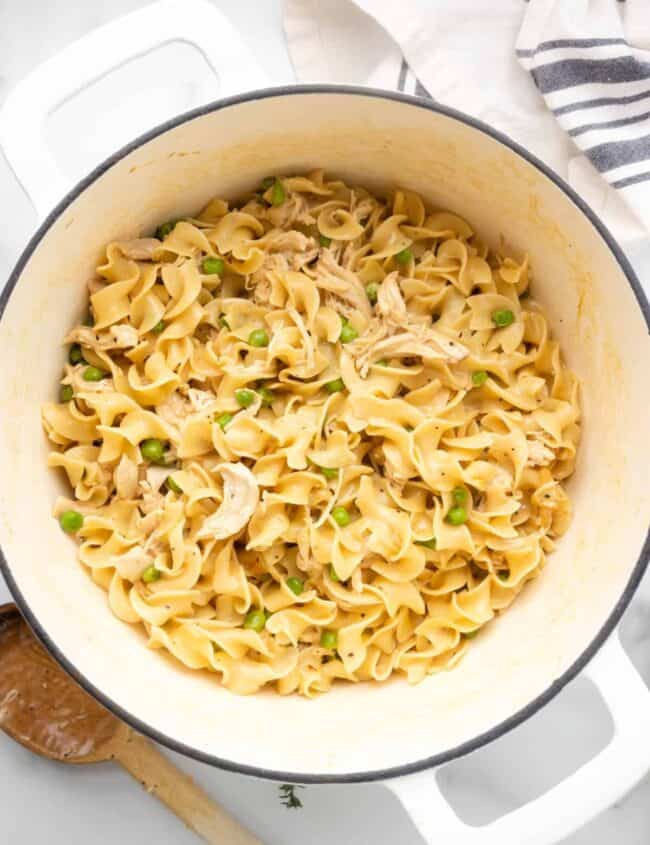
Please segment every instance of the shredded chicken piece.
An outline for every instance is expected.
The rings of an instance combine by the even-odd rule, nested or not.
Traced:
[[[286,231],[279,230],[267,233],[264,237],[268,251],[272,254],[282,253],[288,261],[295,252],[302,252],[313,245],[313,239],[310,237],[296,230]]]
[[[136,346],[139,342],[139,338],[138,331],[132,326],[124,324],[119,324],[111,326],[110,332],[113,338],[115,348],[127,348]]]
[[[355,312],[361,313],[366,319],[370,319],[372,311],[365,289],[355,274],[338,264],[330,250],[325,249],[320,252],[320,257],[315,269],[315,281],[318,286],[329,292],[332,296],[341,301]]]
[[[300,270],[308,265],[318,257],[320,249],[316,246],[302,253],[293,253],[290,258],[290,264],[293,270]]]
[[[161,249],[161,243],[158,239],[152,238],[142,238],[118,242],[117,245],[124,256],[129,259],[147,261],[152,260],[156,251]]]
[[[139,487],[141,498],[141,502],[139,506],[145,516],[156,513],[157,511],[162,512],[164,497],[159,489],[154,490],[151,484],[148,480],[140,480]]]
[[[412,356],[421,357],[424,362],[442,360],[450,363],[464,359],[468,353],[464,347],[432,330],[419,331],[417,326],[410,331],[401,332],[373,344],[360,353],[352,349],[352,353],[356,358],[356,364],[362,376],[366,377],[370,364],[375,360],[388,357],[408,357]]]
[[[300,314],[294,308],[290,307],[286,310],[300,333],[302,339],[305,352],[305,364],[308,369],[313,368],[315,355],[314,348],[314,343],[308,331]]]
[[[309,548],[307,548],[302,551],[299,551],[296,557],[296,565],[299,570],[309,576],[319,576],[322,571],[323,567],[322,563],[317,562],[311,553]]]
[[[405,475],[402,466],[396,464],[390,452],[385,452],[382,447],[381,452],[381,460],[380,464],[382,473],[389,482],[395,485],[403,485],[411,477],[408,473]]]
[[[248,522],[256,509],[259,499],[259,489],[254,475],[243,463],[224,463],[218,467],[224,481],[222,504],[217,511],[206,519],[198,534],[196,539],[224,539],[238,533]]]
[[[111,562],[120,576],[125,579],[134,582],[140,578],[143,571],[153,563],[153,555],[151,551],[145,550],[141,545],[137,545],[120,555],[115,555],[111,557]]]
[[[527,440],[528,450],[528,465],[533,467],[538,466],[546,466],[553,462],[555,455],[553,451],[539,440]]]
[[[194,411],[191,401],[183,397],[178,391],[175,391],[168,396],[166,400],[155,407],[155,413],[171,426],[178,432],[180,425],[184,422],[185,418],[191,415]]]
[[[104,378],[96,382],[92,382],[86,381],[83,377],[83,373],[86,368],[85,365],[76,366],[65,364],[65,377],[62,383],[69,384],[73,387],[75,396],[81,393],[92,393],[113,392],[115,388],[112,378]]]
[[[213,392],[203,390],[196,388],[189,388],[188,393],[188,399],[194,411],[209,413],[216,409],[218,401],[216,396]]]
[[[123,454],[113,474],[113,478],[118,498],[127,499],[135,498],[138,487],[138,469],[136,463]]]
[[[252,291],[253,302],[262,305],[269,305],[272,291],[272,278],[274,273],[285,273],[290,269],[286,258],[283,254],[275,253],[273,254],[266,254],[262,266],[252,273],[248,278],[245,287]]]
[[[405,303],[400,290],[398,282],[398,274],[395,272],[388,275],[379,287],[377,298],[376,312],[380,319],[387,327],[396,329],[405,327],[408,322],[408,315]]]
[[[146,470],[146,481],[149,485],[152,492],[158,492],[167,478],[170,471],[168,467],[154,466],[148,466]]]
[[[158,552],[164,550],[164,545],[158,540],[153,537],[153,533],[160,523],[161,519],[161,514],[152,512],[141,518],[139,525],[139,529],[146,538],[145,545],[145,549],[154,543]]]
[[[352,208],[353,213],[356,219],[360,221],[366,220],[372,213],[376,206],[376,201],[369,197],[355,197]]]
[[[77,326],[65,336],[64,343],[79,343],[92,348],[96,347],[98,343],[98,338],[93,329],[89,327],[81,326]]]
[[[268,242],[268,248],[262,266],[252,273],[245,287],[253,291],[253,300],[260,304],[268,304],[271,296],[273,274],[281,274],[291,270],[298,271],[312,262],[319,255],[319,250],[313,239],[299,232],[280,233]],[[286,236],[296,236],[291,239]]]
[[[139,335],[137,329],[127,324],[117,324],[110,327],[109,331],[97,334],[92,327],[78,326],[65,337],[65,343],[79,343],[92,349],[107,351],[115,349],[131,348],[139,344]]]
[[[445,361],[450,363],[462,360],[468,355],[468,350],[458,342],[450,339],[441,332],[429,325],[412,321],[407,311],[397,279],[397,273],[389,274],[379,288],[376,315],[362,336],[348,345],[348,349],[355,360],[355,364],[362,377],[366,377],[371,363],[382,358],[419,356],[424,361]]]
[[[273,206],[266,209],[266,217],[275,227],[282,228],[290,228],[292,224],[297,223],[313,224],[315,222],[313,217],[310,212],[307,200],[304,196],[298,193],[292,193],[287,200],[278,206]]]

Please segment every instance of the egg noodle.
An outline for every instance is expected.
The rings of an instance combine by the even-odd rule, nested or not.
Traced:
[[[157,237],[110,243],[90,287],[91,319],[68,333],[69,357],[61,383],[61,402],[42,405],[43,424],[54,445],[48,465],[62,468],[75,494],[54,506],[63,528],[79,537],[79,560],[108,595],[110,608],[122,621],[144,627],[150,648],[164,648],[189,668],[211,670],[234,693],[252,693],[269,684],[279,692],[310,696],[329,690],[334,679],[383,681],[400,672],[412,683],[455,664],[470,645],[470,639],[515,599],[526,581],[536,576],[570,520],[570,505],[562,483],[573,471],[579,432],[578,385],[529,290],[529,262],[489,250],[466,222],[451,212],[428,209],[416,193],[397,189],[383,198],[316,173],[265,181],[257,193],[235,209],[216,198],[196,217],[161,225]]]

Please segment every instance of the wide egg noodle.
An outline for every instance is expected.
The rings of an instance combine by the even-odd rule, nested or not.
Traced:
[[[104,591],[116,617],[145,630],[149,647],[166,650],[190,669],[212,672],[231,691],[247,695],[269,685],[279,693],[312,696],[326,692],[334,682],[383,681],[400,674],[413,683],[458,663],[474,636],[512,603],[527,581],[539,575],[558,537],[567,529],[572,508],[563,484],[573,471],[580,435],[578,380],[567,368],[540,306],[529,296],[532,272],[528,259],[489,250],[466,221],[449,211],[429,208],[418,194],[400,188],[383,197],[316,172],[277,179],[234,206],[217,197],[193,218],[177,221],[164,236],[111,243],[88,286],[93,325],[77,325],[65,338],[82,352],[65,365],[61,381],[73,399],[42,404],[43,427],[53,447],[47,463],[61,472],[72,492],[54,504],[55,517],[72,508],[85,517],[78,534],[80,562]],[[164,454],[158,463],[146,459],[145,440],[160,440]],[[84,378],[89,365],[102,371],[99,381]],[[508,325],[496,325],[494,312],[511,314]]]

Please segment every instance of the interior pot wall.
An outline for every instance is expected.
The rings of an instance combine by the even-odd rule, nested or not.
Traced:
[[[287,772],[338,775],[390,768],[440,754],[488,730],[527,705],[567,669],[592,640],[623,593],[644,543],[650,513],[645,442],[649,427],[648,331],[632,290],[606,243],[574,203],[547,177],[502,143],[454,118],[420,106],[351,93],[295,93],[235,104],[193,119],[148,141],[114,162],[57,215],[24,266],[0,324],[4,410],[0,424],[0,458],[6,478],[0,490],[0,541],[14,584],[55,647],[89,682],[133,718],[190,749],[237,764]],[[546,305],[569,362],[581,377],[585,425],[578,469],[569,487],[575,503],[575,521],[545,570],[508,612],[480,636],[460,666],[411,688],[402,680],[381,685],[342,685],[313,702],[266,693],[246,698],[233,696],[208,675],[186,672],[161,653],[146,651],[142,633],[110,616],[103,592],[91,582],[75,561],[75,546],[50,516],[52,502],[63,490],[61,478],[45,467],[47,448],[39,420],[39,404],[55,396],[64,354],[60,340],[85,309],[85,286],[107,240],[148,233],[162,220],[191,213],[215,194],[234,197],[269,174],[307,170],[316,166],[370,188],[396,184],[420,191],[433,203],[465,215],[484,237],[496,244],[501,237],[519,254],[530,253],[536,297]]]

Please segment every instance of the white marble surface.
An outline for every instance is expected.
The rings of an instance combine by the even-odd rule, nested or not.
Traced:
[[[80,768],[64,767],[35,758],[0,733],[0,813],[7,842],[110,845],[133,845],[146,841],[193,845],[195,838],[115,767],[104,765]],[[461,816],[470,823],[483,823],[541,793],[604,747],[611,729],[607,712],[586,681],[578,679],[544,710],[508,736],[445,769],[442,784]],[[395,799],[381,786],[311,787],[302,791],[303,810],[287,810],[280,804],[276,784],[235,776],[183,760],[179,762],[270,845],[357,843],[421,845],[421,839]],[[141,0],[62,0],[53,4],[44,0],[0,0],[0,103],[12,85],[37,64],[95,26],[144,4]],[[81,95],[78,104],[65,107],[47,123],[48,138],[70,180],[80,175],[109,150],[100,127],[106,124],[106,112],[120,103],[110,101],[125,79],[115,78],[100,96]],[[240,30],[274,85],[293,81],[282,33],[280,0],[213,0]],[[205,72],[196,58],[177,52],[143,62],[132,75],[155,91],[142,118],[144,126],[160,121],[171,111],[190,107],[206,84]],[[650,775],[627,797],[565,841],[565,845],[609,845],[613,840],[629,845],[646,845],[650,840]],[[4,281],[37,220],[4,160],[0,156],[0,192],[4,212],[0,234],[0,283]],[[623,640],[639,670],[650,684],[650,578],[646,578],[623,621]],[[650,248],[636,247],[630,255],[641,277],[650,275]],[[0,581],[0,604],[10,597]]]

